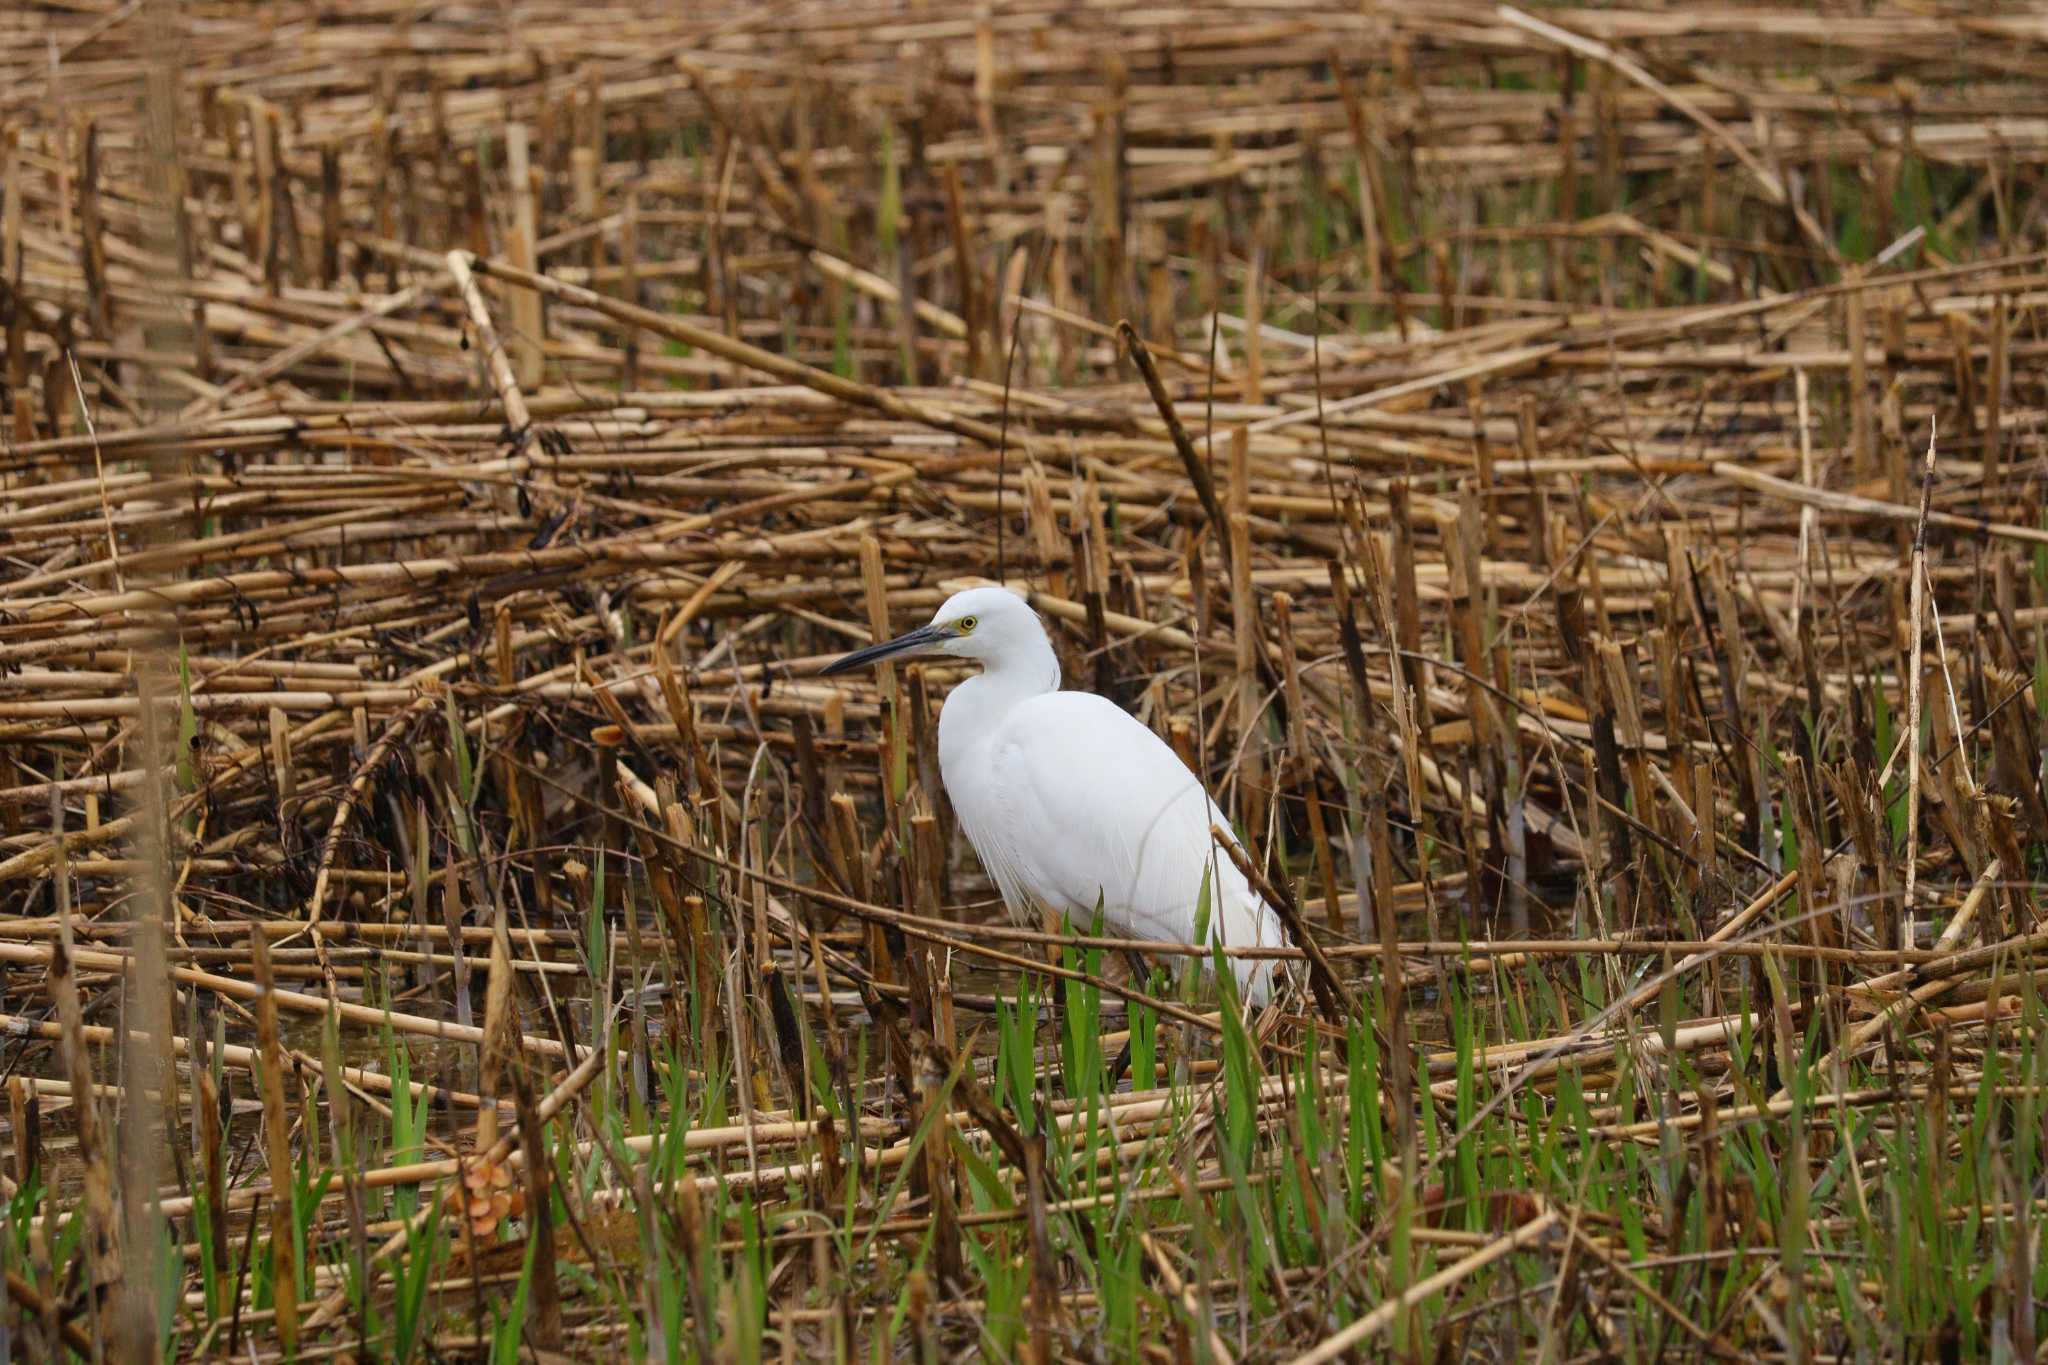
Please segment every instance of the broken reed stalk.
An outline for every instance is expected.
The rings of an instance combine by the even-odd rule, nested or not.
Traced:
[[[62,808],[53,798],[52,827],[57,837],[52,872],[60,931],[50,959],[51,992],[63,1031],[65,1060],[76,1111],[76,1135],[81,1160],[82,1195],[95,1359],[118,1338],[112,1328],[123,1276],[122,1223],[116,1216],[115,1163],[100,1125],[91,1060],[82,1032],[82,1006],[76,978],[70,921],[70,874],[62,850]]]
[[[297,1350],[299,1323],[299,1266],[296,1248],[295,1183],[290,1141],[292,1121],[285,1094],[286,1063],[279,1033],[277,999],[271,976],[268,939],[259,933],[249,936],[257,994],[256,1013],[265,1158],[270,1177],[269,1214],[273,1296],[280,1347],[289,1355]]]
[[[1920,516],[1916,525],[1908,571],[1910,601],[1908,665],[1908,807],[1904,878],[1898,946],[1906,949],[1916,945],[1916,894],[1919,845],[1919,820],[1922,784],[1922,655],[1926,601],[1926,525],[1934,475],[1935,435],[1931,425],[1920,496]]]
[[[1118,336],[1138,368],[1191,485],[1195,490],[1210,526],[1216,535],[1219,552],[1228,566],[1232,549],[1226,517],[1217,497],[1209,471],[1183,425],[1145,342],[1127,320],[1118,322]]]

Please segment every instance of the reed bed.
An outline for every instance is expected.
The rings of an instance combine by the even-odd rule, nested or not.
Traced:
[[[0,542],[0,1070],[8,1096],[0,1359],[1188,1359],[2035,1358],[2048,1318],[2043,868],[2048,842],[2048,519],[2043,519],[2048,27],[1995,5],[1559,10],[1478,4],[850,5],[66,3],[0,17]],[[1010,924],[952,823],[934,745],[949,667],[817,680],[825,659],[921,622],[951,589],[990,580],[1024,591],[1051,627],[1066,675],[1151,724],[1214,789],[1291,924],[1290,990],[1247,1012],[1203,945],[1129,945],[1079,923]]]

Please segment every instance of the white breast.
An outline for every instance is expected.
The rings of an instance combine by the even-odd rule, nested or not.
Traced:
[[[1279,944],[1280,927],[1227,856],[1214,849],[1210,829],[1228,824],[1193,775],[1158,737],[1106,699],[1080,692],[1047,692],[986,715],[970,680],[950,699],[941,720],[940,747],[944,779],[960,823],[1014,916],[1029,921],[1042,906],[1086,924],[1100,906],[1108,933],[1171,942],[1194,942],[1198,905],[1207,882],[1210,936],[1233,946]],[[1250,984],[1264,975],[1246,968],[1238,974]]]

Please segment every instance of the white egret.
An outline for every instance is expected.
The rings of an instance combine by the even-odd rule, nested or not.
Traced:
[[[945,656],[977,660],[983,671],[957,686],[944,703],[938,728],[942,778],[962,826],[1014,919],[1030,924],[1040,909],[1066,913],[1073,923],[1089,924],[1099,904],[1108,933],[1163,942],[1193,943],[1204,879],[1209,880],[1209,937],[1232,947],[1278,946],[1286,941],[1280,920],[1212,839],[1212,827],[1228,831],[1228,821],[1170,746],[1112,702],[1095,694],[1060,690],[1061,670],[1040,618],[1022,598],[1007,589],[982,586],[953,594],[924,627],[846,655],[820,670],[830,675],[888,659]],[[1232,958],[1233,969],[1245,998],[1257,1004],[1270,997],[1273,961]]]

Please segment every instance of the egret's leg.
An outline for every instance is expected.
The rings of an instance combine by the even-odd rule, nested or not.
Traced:
[[[1123,954],[1131,973],[1131,979],[1142,990],[1149,981],[1150,965],[1147,959],[1135,949],[1124,949]]]
[[[1040,905],[1039,910],[1039,922],[1041,930],[1052,939],[1043,945],[1044,958],[1051,969],[1048,973],[1051,990],[1052,1015],[1057,1037],[1063,1037],[1066,1024],[1068,979],[1058,970],[1061,966],[1061,945],[1057,940],[1063,937],[1062,916],[1050,906]],[[1068,1093],[1068,1080],[1062,1073],[1058,1080],[1061,1093]]]
[[[1116,1092],[1122,1084],[1128,1073],[1133,1057],[1131,1040],[1127,1038],[1119,1053],[1110,1066],[1107,1079],[1106,1090],[1110,1093]]]
[[[1127,982],[1135,989],[1143,991],[1149,982],[1150,963],[1135,949],[1124,949],[1119,953],[1128,973]],[[1107,1085],[1112,1093],[1120,1086],[1128,1073],[1132,1060],[1132,1046],[1128,1036],[1121,1050],[1110,1066]],[[1128,1030],[1128,1000],[1126,1006],[1126,1026]]]

